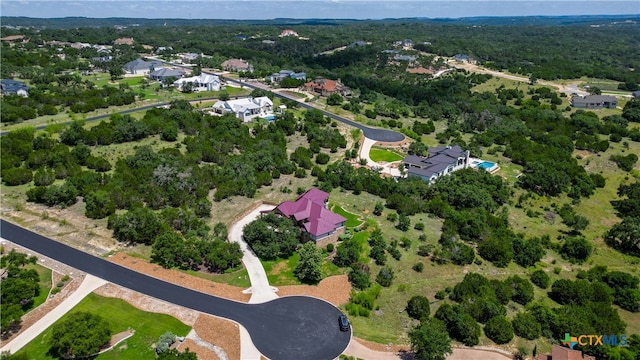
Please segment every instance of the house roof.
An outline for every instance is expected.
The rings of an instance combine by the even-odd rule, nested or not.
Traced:
[[[578,350],[573,350],[569,348],[557,345],[553,345],[552,350],[552,360],[583,360],[582,352]]]
[[[182,77],[185,71],[176,69],[161,68],[161,69],[154,71],[150,74],[150,76],[155,77],[164,77],[162,78],[171,77]]]
[[[295,201],[286,201],[277,206],[276,209],[285,216],[290,217],[298,221],[304,221],[303,227],[306,231],[315,236],[318,236],[335,230],[337,225],[347,220],[340,215],[336,214],[325,208],[324,203],[328,198],[329,194],[323,191],[313,188],[299,196]]]
[[[28,91],[28,86],[22,82],[10,79],[3,79],[1,80],[0,81],[0,88],[3,94],[4,93],[16,93],[21,90]]]
[[[617,102],[616,96],[604,95],[588,95],[583,97],[575,96],[571,99],[572,104],[584,104],[605,103],[605,102],[610,103]]]
[[[318,78],[310,82],[306,83],[305,82],[305,87],[310,87],[319,88],[328,91],[336,91],[336,89],[338,85],[337,81],[322,78]]]
[[[225,61],[221,64],[223,68],[242,69],[248,69],[252,66],[245,60],[241,59],[230,59]]]
[[[201,73],[200,75],[176,80],[177,81],[173,83],[188,83],[186,82],[205,84],[216,83],[220,83],[220,80],[218,76],[214,75]]]
[[[136,70],[141,70],[148,69],[152,66],[152,62],[147,62],[143,60],[140,58],[136,59],[136,60],[129,62],[124,65],[124,68],[131,71]]]
[[[269,105],[273,106],[273,103],[268,97],[264,96],[263,97],[253,98],[250,97],[246,98],[224,101],[220,101],[216,102],[213,106],[215,108],[224,109],[228,111],[241,112],[251,109],[258,109]]]

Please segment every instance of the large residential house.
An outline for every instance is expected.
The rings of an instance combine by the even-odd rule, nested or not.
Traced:
[[[28,91],[29,89],[27,85],[22,82],[10,79],[2,79],[0,82],[0,91],[2,95],[17,95],[25,97],[28,97]]]
[[[329,194],[323,191],[313,188],[302,194],[294,201],[286,201],[278,205],[272,212],[291,219],[299,226],[306,240],[314,241],[318,247],[323,247],[330,243],[336,243],[340,234],[344,233],[346,218],[328,210],[328,200]]]
[[[290,78],[298,80],[306,80],[306,73],[303,72],[297,73],[291,70],[282,70],[278,73],[275,73],[265,78],[267,80],[269,80],[274,83],[278,83],[284,79],[286,78]]]
[[[307,91],[313,92],[325,97],[330,95],[336,93],[344,97],[350,94],[351,92],[350,88],[340,82],[340,80],[332,80],[319,77],[312,81],[304,84],[304,89]]]
[[[240,59],[230,59],[225,61],[221,64],[222,68],[226,71],[243,72],[253,72],[254,69],[252,65],[247,62],[246,60]]]
[[[154,71],[149,74],[149,77],[154,80],[160,81],[164,81],[166,79],[172,78],[177,79],[182,78],[183,75],[184,77],[184,71],[180,69],[159,68],[161,69],[159,69]]]
[[[448,175],[458,170],[469,167],[469,151],[464,151],[459,145],[453,146],[438,146],[427,150],[429,155],[427,158],[419,156],[411,155],[406,156],[403,160],[404,167],[407,172],[407,176],[418,177],[427,182],[432,182],[442,176]]]
[[[573,350],[569,348],[557,345],[553,345],[551,355],[545,354],[537,354],[533,360],[596,360],[596,357],[584,354],[584,356],[580,350]]]
[[[147,75],[154,71],[163,67],[165,65],[159,61],[146,62],[140,58],[127,63],[123,67],[124,71],[128,74],[139,75]]]
[[[273,102],[268,97],[264,96],[262,97],[254,98],[250,97],[234,100],[220,101],[216,102],[213,106],[214,113],[221,115],[228,113],[232,113],[244,122],[249,122],[258,117],[269,119],[274,118],[273,107]]]
[[[192,77],[179,79],[174,82],[174,86],[181,91],[185,91],[185,84],[191,83],[191,90],[196,92],[201,91],[220,91],[221,87],[221,82],[220,78],[216,75],[207,74],[201,73],[200,75]]]
[[[296,31],[289,29],[284,29],[279,36],[280,37],[285,37],[290,36],[299,37],[299,35]]]
[[[134,39],[132,38],[119,38],[113,41],[114,46],[115,45],[128,45],[132,46],[134,43]]]
[[[617,100],[615,96],[601,95],[589,95],[584,97],[576,96],[572,97],[571,102],[571,106],[578,108],[611,108],[615,109],[617,106]]]

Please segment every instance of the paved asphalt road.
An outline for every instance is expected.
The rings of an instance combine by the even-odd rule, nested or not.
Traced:
[[[369,138],[376,141],[387,142],[396,142],[404,140],[405,136],[401,133],[389,130],[376,128],[371,128],[364,125],[312,106],[303,102],[299,102],[300,106],[307,109],[317,109],[323,112],[324,115],[353,127],[361,129],[365,137]],[[234,83],[254,89],[263,89],[255,85],[248,82],[242,82],[226,77],[222,77],[225,81]],[[289,97],[284,94],[274,92],[275,96],[281,98],[289,100],[297,101],[294,97]]]
[[[268,358],[275,360],[301,359],[310,360],[335,359],[348,347],[352,331],[340,332],[338,324],[340,310],[329,303],[315,298],[300,296],[283,297],[272,301],[260,304],[248,304],[232,301],[198,292],[150,277],[80,251],[17,226],[4,220],[0,220],[0,234],[3,238],[68,265],[116,284],[165,301],[209,314],[233,320],[244,326],[248,331],[257,349]]]

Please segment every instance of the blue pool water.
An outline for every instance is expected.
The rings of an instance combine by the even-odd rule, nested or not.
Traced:
[[[486,161],[483,162],[477,165],[479,166],[477,167],[487,170],[495,166],[495,163]]]
[[[276,119],[276,116],[274,115],[268,115],[270,116],[266,116],[265,119],[269,121],[272,121]]]

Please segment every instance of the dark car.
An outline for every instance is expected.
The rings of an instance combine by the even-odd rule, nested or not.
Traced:
[[[339,326],[341,331],[348,331],[350,327],[349,321],[345,314],[341,314],[339,317]]]

